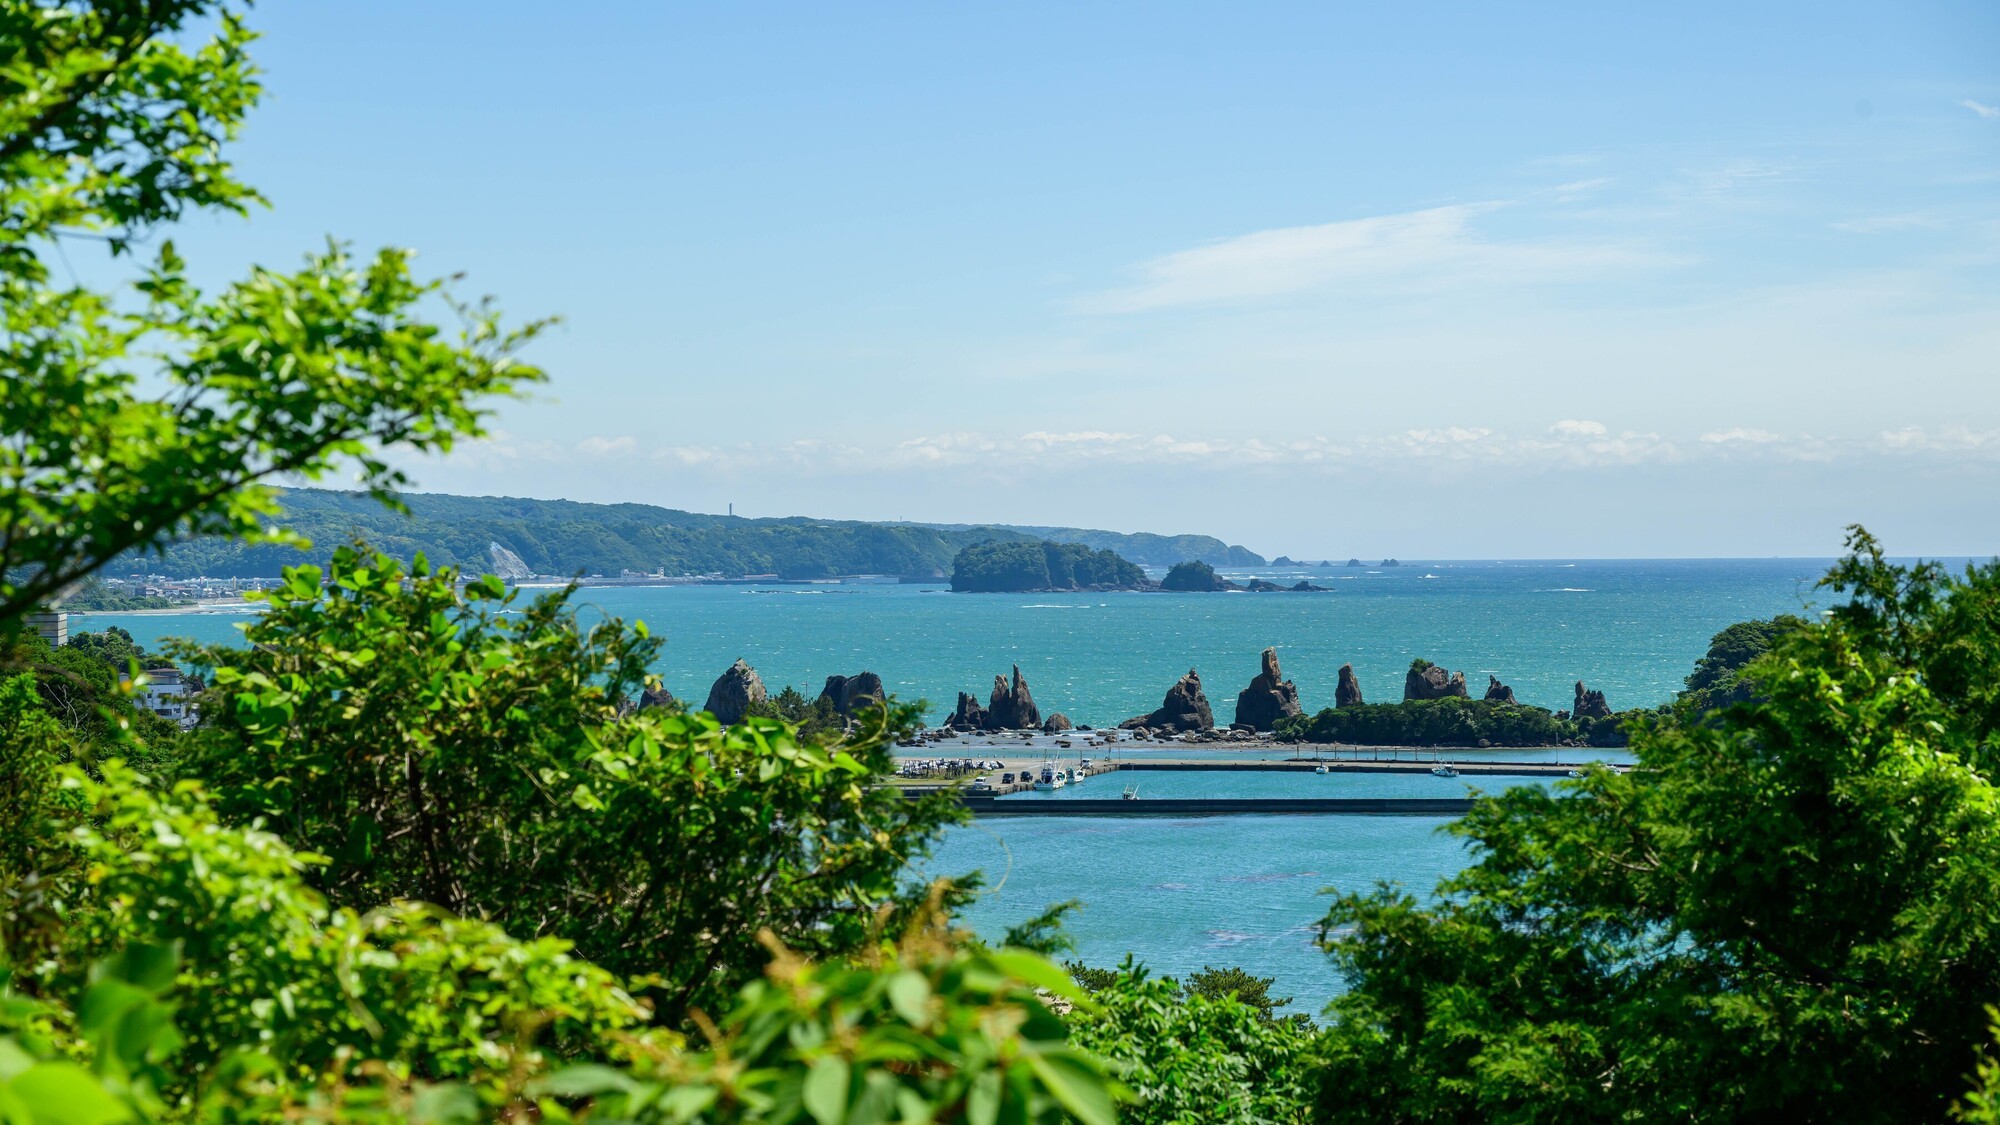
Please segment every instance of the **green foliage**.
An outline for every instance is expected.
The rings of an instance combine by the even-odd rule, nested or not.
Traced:
[[[1465,747],[1482,745],[1521,747],[1556,745],[1579,736],[1577,725],[1557,718],[1545,708],[1447,696],[1436,700],[1413,700],[1324,709],[1314,716],[1301,715],[1279,720],[1274,731],[1279,740],[1390,746]],[[1617,732],[1616,722],[1606,729]]]
[[[542,1093],[595,1096],[597,1102],[578,1119],[643,1122],[740,1121],[792,1125],[797,1123],[958,1121],[1112,1125],[1119,1088],[1104,1079],[1098,1063],[1068,1042],[1068,1029],[1044,1004],[1038,993],[1076,1004],[1088,1003],[1061,970],[1031,954],[1017,951],[962,951],[933,915],[894,947],[883,946],[848,964],[810,966],[779,948],[767,980],[749,985],[737,1010],[719,1026],[717,1049],[700,1055],[667,1055],[628,1074],[596,1067],[558,1073],[536,1085]]]
[[[48,712],[63,725],[88,743],[125,730],[139,735],[153,751],[166,752],[179,735],[175,724],[136,705],[129,689],[134,660],[141,669],[171,663],[163,658],[147,654],[128,638],[85,633],[74,636],[71,643],[54,649],[37,634],[19,633],[0,637],[0,674],[29,673]]]
[[[1681,720],[1692,720],[1723,707],[1748,700],[1751,691],[1743,673],[1750,663],[1768,651],[1780,639],[1805,626],[1805,621],[1793,615],[1780,615],[1771,619],[1740,622],[1727,627],[1712,638],[1709,647],[1686,679],[1686,689],[1674,702],[1672,709]]]
[[[1220,577],[1208,563],[1195,560],[1175,564],[1162,579],[1160,585],[1163,590],[1182,592],[1212,592],[1226,590],[1231,584]]]
[[[1308,1121],[1313,1098],[1314,1056],[1318,1033],[1304,1017],[1281,1021],[1217,985],[1235,982],[1227,972],[1206,971],[1204,988],[1183,988],[1170,978],[1153,978],[1129,960],[1116,971],[1085,970],[1077,979],[1090,981],[1093,1006],[1071,1015],[1076,1044],[1105,1058],[1133,1093],[1134,1102],[1121,1119],[1141,1125],[1205,1125]]]
[[[761,702],[751,704],[747,712],[748,717],[772,719],[782,722],[793,728],[797,737],[806,741],[819,740],[842,734],[847,720],[837,712],[832,699],[822,696],[809,698],[788,684],[783,690]]]
[[[1014,592],[1139,589],[1149,584],[1142,569],[1107,550],[1095,552],[1079,544],[1044,542],[990,542],[969,546],[959,552],[953,563],[952,590],[963,592]]]
[[[2000,739],[1993,703],[2000,676],[2000,564],[1949,577],[1934,566],[1892,567],[1864,532],[1823,584],[1855,595],[1826,623],[1789,631],[1745,671],[1751,699],[1700,724],[1647,724],[1632,739],[1640,770],[1624,775],[1599,770],[1559,795],[1521,788],[1482,802],[1454,830],[1470,841],[1478,860],[1427,904],[1392,888],[1341,897],[1324,922],[1331,951],[1353,988],[1335,1004],[1322,1107],[1328,1118],[1363,1120],[1938,1120],[1961,1095],[1990,1042],[1988,1006],[2000,992],[2000,794],[1992,784]]]
[[[163,242],[126,299],[52,282],[43,260],[82,234],[122,255],[159,226],[200,210],[242,211],[257,199],[221,154],[259,93],[236,5],[209,0],[111,0],[74,4],[0,0],[0,372],[0,486],[9,496],[0,518],[0,625],[10,623],[124,552],[149,550],[194,534],[273,542],[289,539],[264,521],[276,511],[264,482],[282,475],[318,476],[338,465],[353,465],[370,493],[384,498],[403,478],[382,459],[383,449],[442,450],[479,427],[478,395],[507,392],[540,376],[509,358],[534,332],[505,330],[490,309],[457,308],[464,327],[450,335],[423,319],[418,307],[449,297],[439,284],[412,276],[405,252],[387,250],[363,260],[333,245],[290,273],[260,269],[210,295],[196,288],[172,242]],[[199,47],[177,41],[196,26],[211,32]]]
[[[1268,992],[1275,979],[1257,977],[1238,967],[1216,968],[1205,965],[1202,970],[1190,975],[1185,986],[1189,994],[1213,1000],[1232,997],[1254,1009],[1265,1019],[1274,1019],[1276,1009],[1290,1005],[1290,998],[1272,998]]]
[[[360,909],[405,898],[492,920],[519,936],[561,935],[591,960],[621,974],[658,974],[661,1017],[678,1024],[693,1007],[714,1011],[764,963],[761,930],[815,959],[842,954],[866,941],[874,909],[912,903],[901,874],[941,827],[965,815],[947,794],[916,801],[877,781],[894,769],[892,745],[912,719],[908,708],[866,711],[853,739],[820,746],[768,718],[725,729],[704,714],[632,709],[658,642],[614,620],[582,629],[562,591],[525,605],[492,578],[461,585],[454,571],[404,567],[388,557],[350,548],[337,553],[324,583],[317,567],[295,568],[266,596],[270,608],[245,630],[249,647],[189,649],[184,656],[213,668],[216,700],[191,747],[188,770],[214,786],[219,807],[242,824],[261,818],[295,844],[331,858],[309,877],[339,905]]]

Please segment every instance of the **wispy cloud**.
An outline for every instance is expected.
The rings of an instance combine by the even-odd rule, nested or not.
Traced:
[[[1907,213],[1891,215],[1875,216],[1832,223],[1834,229],[1850,233],[1871,234],[1924,229],[1936,229],[1944,225],[1937,219],[1924,213]]]
[[[1993,119],[2000,118],[2000,107],[1990,106],[1969,98],[1961,101],[1960,105],[1970,110],[1983,119]]]
[[[1601,469],[1624,466],[1739,462],[1803,463],[1923,457],[1955,463],[1971,458],[2000,461],[2000,429],[1904,427],[1859,437],[1840,438],[1739,426],[1709,430],[1689,439],[1647,430],[1617,429],[1595,420],[1561,419],[1538,433],[1510,433],[1484,427],[1440,426],[1340,438],[1248,439],[1112,431],[1030,432],[1012,436],[973,432],[932,433],[881,446],[822,440],[728,445],[654,445],[629,435],[588,438],[571,446],[537,449],[531,458],[548,462],[579,460],[652,472],[681,470],[733,473],[779,469],[826,473],[871,474],[950,469],[1009,473],[1074,474],[1099,466],[1176,466],[1212,470],[1270,467],[1345,474],[1378,472],[1385,466],[1422,466],[1433,472],[1544,471]],[[474,442],[464,455],[477,461],[483,452]]]
[[[1155,258],[1138,266],[1139,281],[1132,285],[1086,296],[1073,303],[1076,311],[1095,314],[1132,313],[1163,308],[1238,303],[1320,289],[1347,287],[1360,294],[1390,289],[1428,290],[1469,281],[1503,278],[1510,283],[1580,280],[1611,270],[1668,264],[1676,259],[1626,243],[1492,238],[1475,230],[1475,220],[1506,205],[1500,202],[1481,202],[1308,226],[1272,229],[1220,240]]]

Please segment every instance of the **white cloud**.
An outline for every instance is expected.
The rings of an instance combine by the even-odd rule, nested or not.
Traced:
[[[1983,119],[1991,119],[2000,118],[2000,107],[1986,105],[1972,99],[1965,99],[1959,104],[1970,110]]]
[[[591,436],[583,439],[576,444],[577,452],[587,457],[612,458],[630,454],[637,449],[637,439],[629,435],[613,437]]]
[[[1613,179],[1609,177],[1595,177],[1558,185],[1549,191],[1559,202],[1571,202],[1590,197],[1600,189],[1612,183]]]
[[[1495,202],[1445,206],[1405,213],[1251,233],[1164,255],[1141,264],[1137,284],[1083,297],[1072,306],[1083,313],[1118,314],[1164,308],[1241,302],[1345,285],[1360,295],[1385,289],[1428,290],[1472,280],[1504,279],[1508,284],[1582,279],[1616,269],[1669,264],[1675,260],[1627,244],[1549,240],[1500,240],[1481,236],[1472,221],[1505,205]]]
[[[1484,427],[1440,426],[1334,439],[1321,436],[1284,440],[1090,430],[1063,432],[1033,431],[1014,436],[961,432],[925,435],[882,446],[814,440],[722,446],[649,446],[631,435],[590,437],[573,445],[567,456],[543,454],[543,460],[630,461],[633,465],[729,474],[769,471],[878,474],[912,470],[956,469],[974,472],[1067,474],[1097,465],[1180,466],[1208,470],[1273,467],[1351,474],[1375,472],[1394,466],[1529,472],[1641,465],[1753,460],[1776,463],[1825,462],[1928,455],[1947,461],[1974,455],[2000,460],[2000,430],[1905,427],[1862,438],[1842,439],[1740,426],[1708,430],[1689,440],[1633,429],[1614,431],[1602,421],[1563,419],[1538,434],[1519,435]]]
[[[1903,214],[1877,216],[1831,223],[1834,229],[1850,233],[1869,234],[1918,229],[1936,229],[1942,225],[1937,219],[1921,213],[1907,213]]]
[[[1564,419],[1557,422],[1550,427],[1550,432],[1567,436],[1602,436],[1608,433],[1607,427],[1602,423],[1593,421]]]
[[[1700,440],[1705,443],[1714,444],[1742,443],[1746,444],[1761,445],[1782,441],[1782,436],[1771,431],[1755,428],[1735,427],[1726,430],[1712,431],[1701,435]]]

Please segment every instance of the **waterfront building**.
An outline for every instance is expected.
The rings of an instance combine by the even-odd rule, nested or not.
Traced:
[[[52,647],[60,647],[66,644],[68,639],[68,613],[59,609],[27,614],[27,625]]]

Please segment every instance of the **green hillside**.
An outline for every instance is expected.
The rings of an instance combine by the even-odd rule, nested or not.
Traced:
[[[1022,529],[973,525],[952,527],[818,520],[801,517],[759,519],[701,514],[641,504],[598,504],[518,498],[409,494],[409,516],[387,511],[363,494],[297,488],[285,492],[286,524],[314,540],[314,550],[304,555],[290,548],[201,540],[175,545],[161,558],[120,560],[108,573],[139,571],[176,576],[271,576],[304,560],[323,562],[334,548],[358,536],[377,548],[405,558],[421,551],[431,562],[481,572],[494,569],[489,546],[498,543],[536,574],[615,576],[624,570],[731,576],[771,573],[796,580],[846,574],[944,575],[962,548],[985,542],[1032,542],[1041,537]],[[1145,539],[1157,554],[1161,544],[1190,543],[1214,551],[1242,551],[1207,537],[1124,536],[1102,531],[1063,532],[1069,540],[1124,553],[1119,544]],[[1125,557],[1151,561],[1143,549]]]
[[[1081,544],[1095,551],[1110,551],[1125,559],[1144,566],[1169,567],[1181,562],[1195,560],[1219,567],[1262,567],[1268,562],[1264,557],[1240,545],[1230,545],[1212,536],[1187,534],[1124,533],[1064,527],[1017,525],[987,525],[986,530],[1001,530],[1040,540]],[[947,524],[915,525],[951,532],[982,530],[978,525]]]

